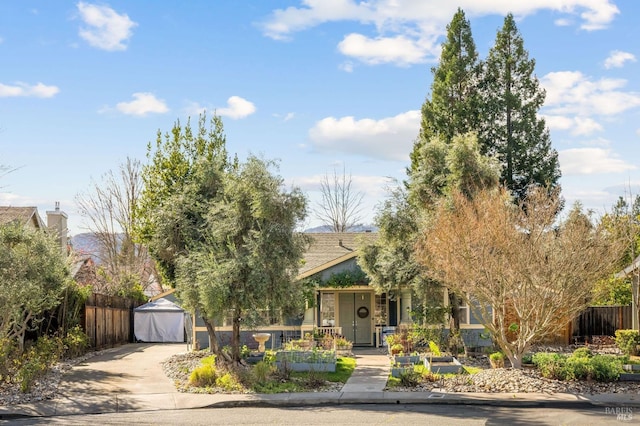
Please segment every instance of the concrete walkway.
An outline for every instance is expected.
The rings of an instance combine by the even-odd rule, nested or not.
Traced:
[[[356,368],[351,376],[341,390],[343,393],[360,392],[382,392],[386,386],[386,383],[390,373],[390,361],[388,355],[381,350],[375,349],[365,349],[357,348],[353,350],[356,360]]]
[[[357,366],[352,376],[339,392],[319,392],[276,394],[199,394],[179,393],[162,371],[161,362],[176,353],[187,352],[184,344],[130,344],[109,350],[73,367],[63,378],[60,384],[60,394],[55,399],[20,405],[0,406],[0,420],[31,416],[57,416],[114,412],[181,409],[211,407],[270,406],[283,407],[358,404],[450,404],[539,407],[574,407],[597,405],[603,407],[631,407],[640,410],[640,394],[591,394],[490,393],[392,392],[383,391],[390,369],[389,358],[377,349],[356,350]]]

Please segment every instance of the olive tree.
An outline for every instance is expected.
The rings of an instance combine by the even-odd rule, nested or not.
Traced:
[[[228,312],[232,322],[231,361],[240,362],[240,329],[257,323],[255,315],[258,310],[288,310],[296,307],[296,301],[302,301],[300,284],[294,281],[307,242],[305,236],[294,231],[306,214],[306,199],[299,189],[285,190],[282,178],[271,173],[272,163],[252,156],[246,162],[235,167],[223,174],[218,194],[215,198],[208,200],[205,226],[201,230],[204,242],[191,247],[189,254],[180,257],[177,270],[177,289],[179,294],[188,304],[201,310],[206,318],[212,319]]]
[[[56,307],[62,299],[64,290],[70,281],[68,266],[57,242],[43,231],[32,230],[17,224],[0,225],[0,339],[16,340],[21,351],[23,350],[25,333],[41,319],[39,316],[48,310]]]

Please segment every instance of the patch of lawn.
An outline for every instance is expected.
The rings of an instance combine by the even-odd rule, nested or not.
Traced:
[[[355,358],[346,357],[342,357],[337,359],[336,367],[336,371],[332,372],[326,373],[326,377],[327,381],[341,383],[345,383],[349,378],[353,372],[356,366],[356,362]]]
[[[253,387],[253,390],[258,393],[271,394],[281,393],[302,392],[306,390],[298,383],[290,381],[285,382],[269,381],[263,384],[256,383]]]

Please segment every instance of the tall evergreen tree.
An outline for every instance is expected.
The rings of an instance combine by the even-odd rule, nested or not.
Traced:
[[[463,134],[476,129],[478,125],[478,95],[477,91],[478,71],[478,57],[469,22],[466,18],[462,9],[458,8],[447,28],[447,39],[442,45],[440,60],[438,66],[431,69],[433,76],[433,82],[431,88],[431,99],[427,98],[422,107],[421,129],[413,151],[411,155],[411,166],[410,173],[420,166],[421,160],[419,152],[421,146],[430,141],[435,137],[441,138],[447,143],[456,135]]]
[[[544,102],[546,95],[534,73],[535,60],[530,58],[524,47],[523,39],[516,26],[513,15],[509,14],[505,18],[503,27],[497,34],[495,45],[490,51],[483,67],[483,73],[480,84],[482,99],[482,111],[483,121],[479,129],[479,137],[483,153],[497,157],[502,165],[501,181],[520,201],[524,198],[528,187],[532,184],[553,187],[559,186],[560,171],[557,151],[552,148],[549,133],[544,120],[537,115]]]

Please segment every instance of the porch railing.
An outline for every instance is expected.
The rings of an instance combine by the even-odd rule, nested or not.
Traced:
[[[313,330],[315,335],[316,334],[326,335],[328,334],[333,336],[338,335],[342,336],[342,327],[315,327]]]

